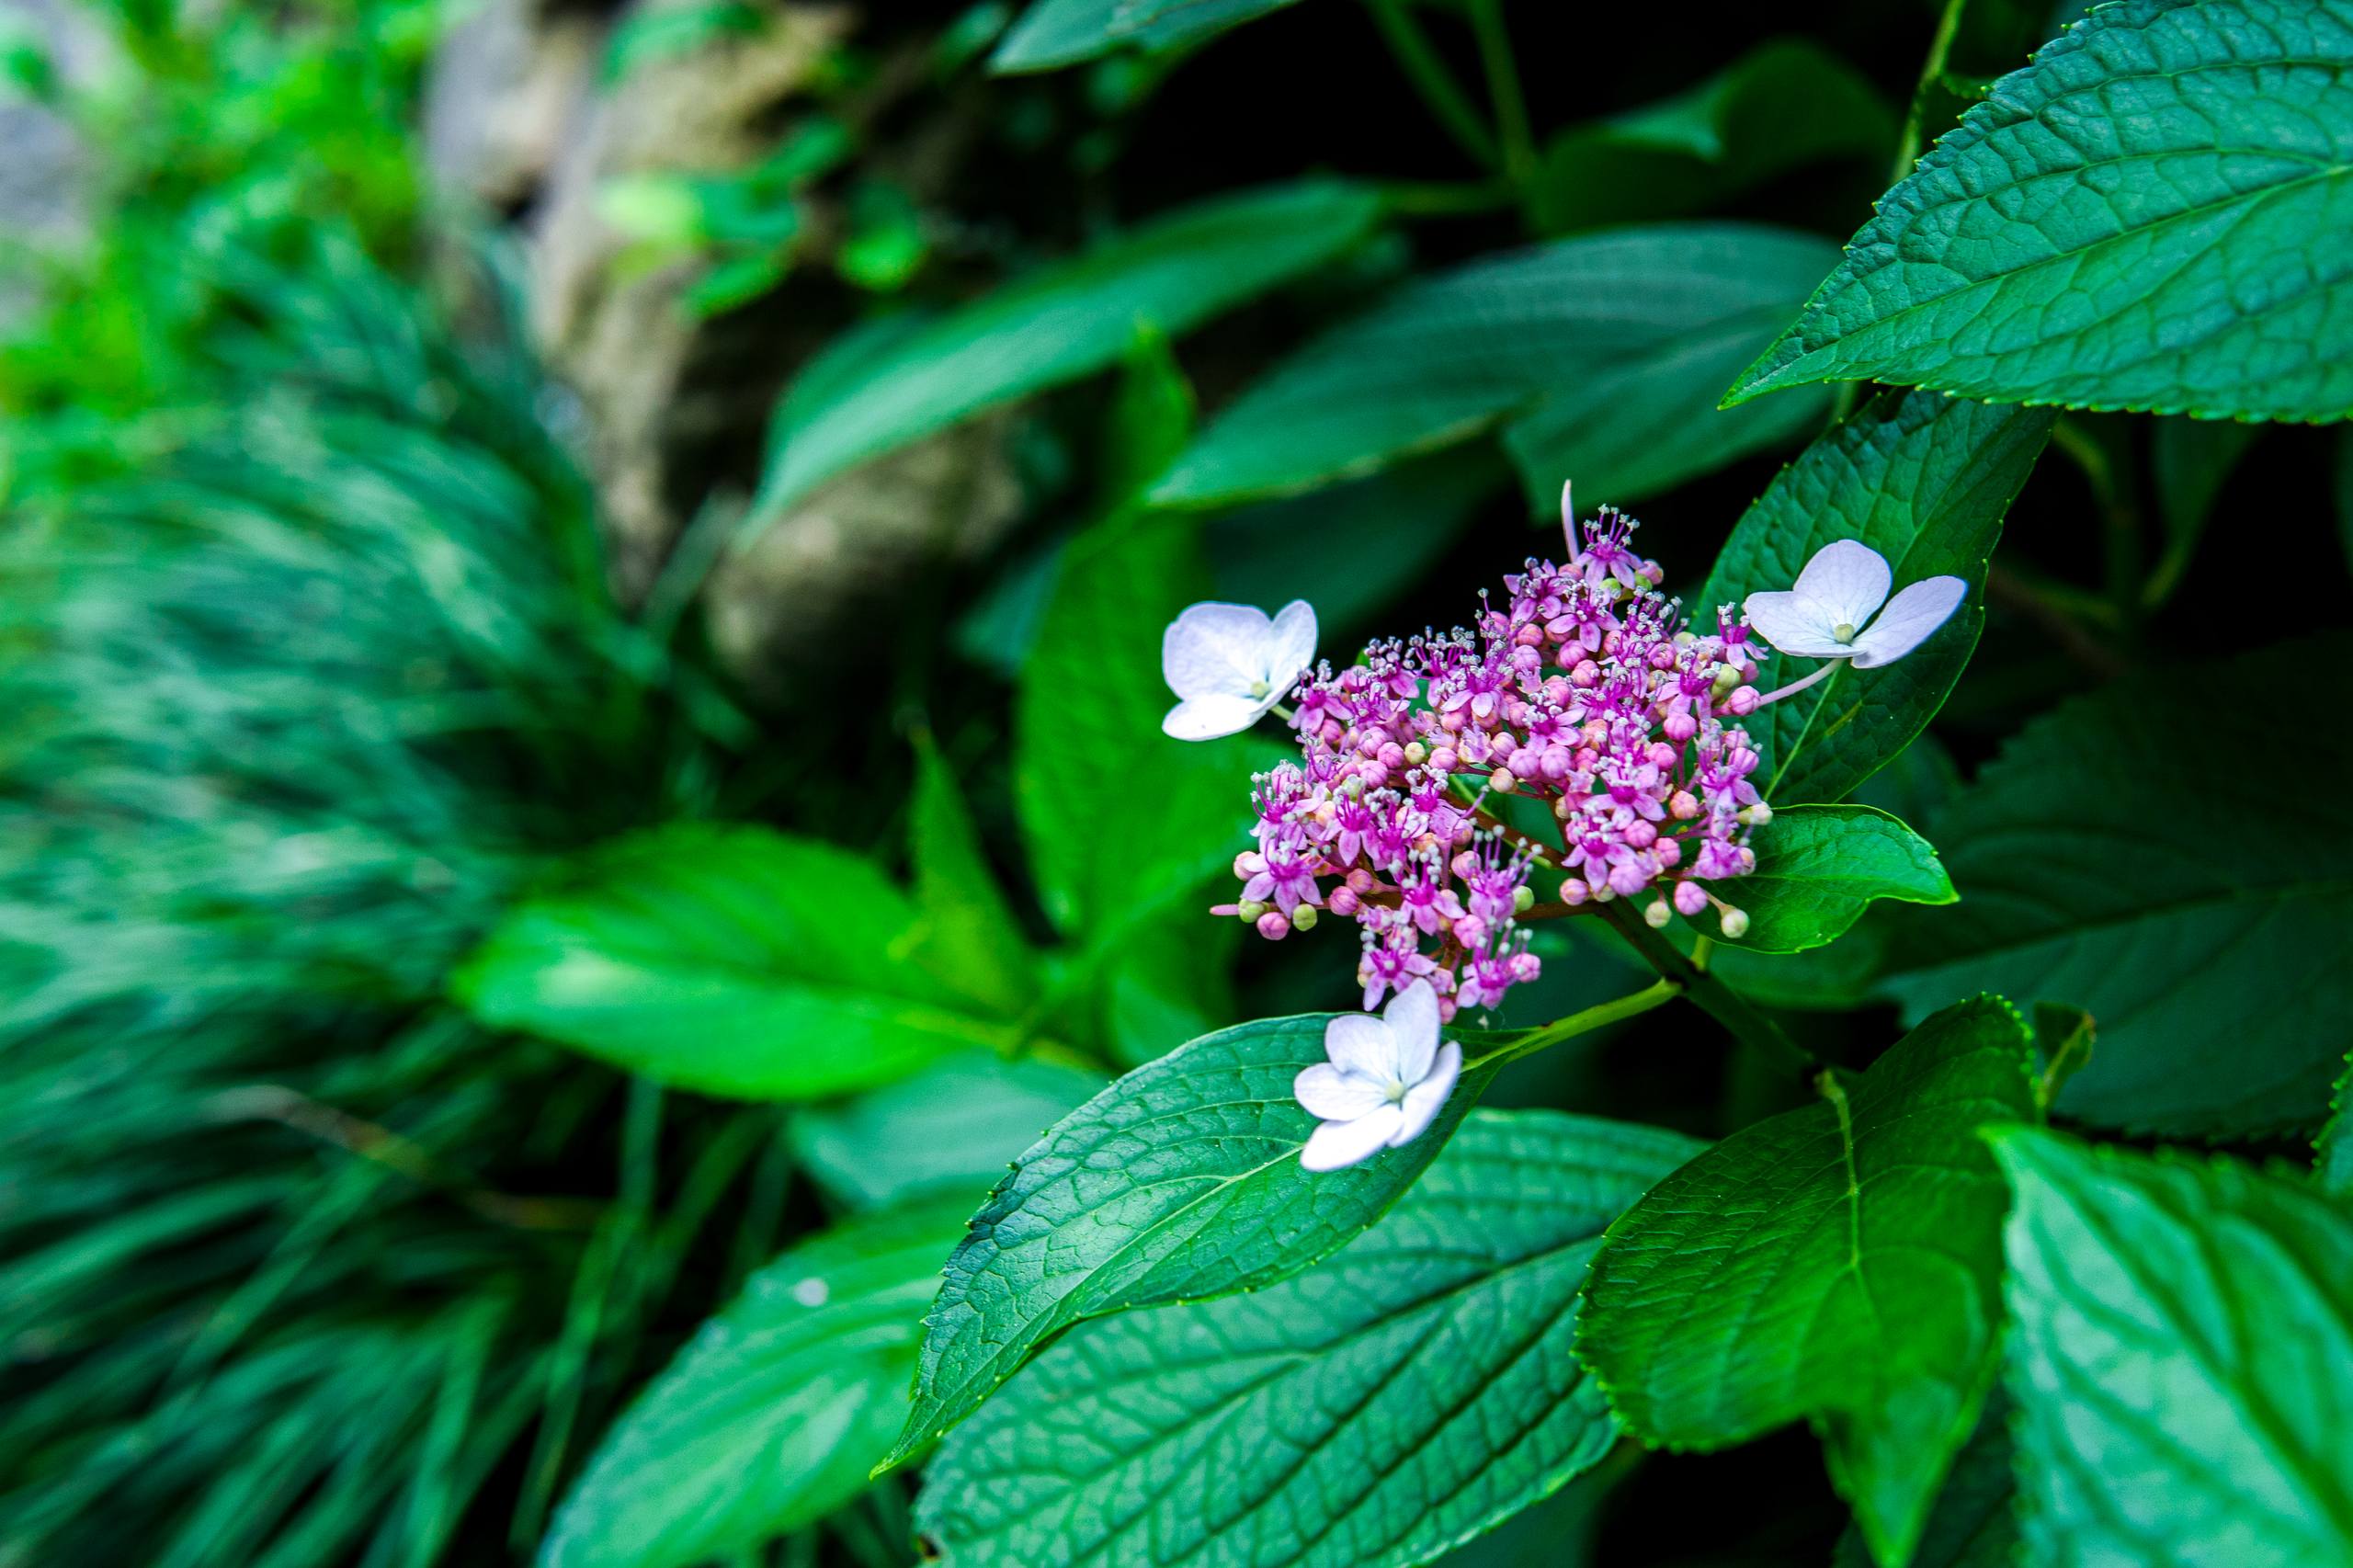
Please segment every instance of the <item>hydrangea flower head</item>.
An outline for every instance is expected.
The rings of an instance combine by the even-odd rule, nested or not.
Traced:
[[[1191,605],[1165,631],[1163,647],[1163,676],[1180,700],[1163,720],[1164,732],[1178,740],[1201,741],[1238,733],[1255,723],[1285,697],[1313,658],[1317,631],[1314,611],[1305,601],[1293,600],[1271,618],[1256,607],[1212,602]]]
[[[1891,664],[1910,653],[1950,618],[1966,596],[1967,585],[1959,576],[1940,575],[1911,584],[1889,599],[1893,576],[1884,557],[1859,540],[1842,540],[1824,546],[1806,563],[1790,590],[1751,593],[1744,606],[1751,627],[1782,653],[1818,659],[1851,659],[1858,669]]]
[[[1326,1061],[1304,1068],[1294,1080],[1295,1097],[1320,1123],[1301,1152],[1301,1165],[1312,1171],[1330,1171],[1359,1163],[1384,1148],[1403,1146],[1425,1131],[1452,1092],[1462,1064],[1460,1044],[1441,1040],[1438,999],[1427,980],[1417,980],[1399,992],[1379,1017],[1358,1014],[1338,1016],[1326,1027]]]

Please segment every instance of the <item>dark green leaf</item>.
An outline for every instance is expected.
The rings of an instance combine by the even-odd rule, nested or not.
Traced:
[[[1651,1184],[1700,1147],[1678,1134],[1545,1112],[1475,1112],[1415,1188],[1370,1231],[1306,1273],[1258,1292],[1088,1323],[1057,1342],[949,1438],[927,1472],[918,1518],[954,1565],[1048,1568],[1082,1562],[1125,1568],[1182,1561],[1207,1568],[1395,1568],[1426,1562],[1541,1498],[1608,1452],[1618,1431],[1572,1352],[1577,1293],[1602,1229]]]
[[[1881,1562],[1901,1562],[1916,1541],[1949,1462],[1972,1432],[1995,1371],[1999,1335],[2000,1225],[2006,1197],[1980,1129],[2039,1118],[2024,1031],[2006,1005],[1987,997],[1949,1008],[1912,1031],[1847,1089],[1825,1080],[1824,1101],[1741,1130],[1667,1178],[1611,1229],[1591,1274],[1581,1350],[1627,1425],[1648,1441],[1680,1448],[1722,1448],[1809,1416],[1824,1435],[1832,1476]]]
[[[2151,438],[2151,461],[2158,516],[2165,536],[2164,552],[2143,587],[2143,603],[2153,608],[2167,600],[2186,575],[2215,505],[2230,478],[2264,427],[2234,422],[2177,418],[2155,421]]]
[[[1529,199],[1536,223],[1547,233],[1559,233],[1607,224],[1672,218],[1705,210],[1796,168],[1835,158],[1870,159],[1882,168],[1898,134],[1895,119],[1873,85],[1847,63],[1804,40],[1779,40],[1763,44],[1705,82],[1671,97],[1596,123],[1570,127],[1551,139]]]
[[[1819,420],[1824,403],[1809,397],[1763,406],[1752,421],[1717,418],[1708,379],[1766,336],[1832,253],[1815,237],[1751,224],[1671,225],[1569,240],[1487,260],[1406,288],[1375,311],[1310,347],[1234,403],[1196,441],[1153,493],[1157,503],[1197,506],[1288,493],[1372,472],[1404,457],[1500,429],[1538,509],[1554,506],[1564,477],[1595,500],[1630,501],[1788,438]]]
[[[454,992],[486,1024],[540,1034],[671,1085],[748,1098],[813,1098],[889,1082],[949,1051],[1013,1043],[1014,1026],[979,1015],[968,999],[915,961],[925,928],[911,902],[870,863],[833,847],[757,828],[686,824],[631,836],[591,852],[563,883],[512,908],[452,981]]]
[[[2353,1195],[2353,1124],[2348,1124],[2347,1103],[2353,1103],[2353,1054],[2348,1054],[2345,1072],[2338,1077],[2331,1099],[2330,1117],[2315,1142],[2315,1176],[2325,1187],[2340,1195]]]
[[[1043,71],[1085,62],[1122,47],[1136,47],[1155,53],[1200,41],[1229,28],[1294,4],[1297,0],[1036,0],[992,56],[991,69],[1001,74]]]
[[[541,1546],[540,1568],[682,1568],[753,1548],[829,1513],[858,1493],[901,1424],[924,1308],[938,1288],[937,1259],[962,1218],[962,1204],[937,1202],[849,1221],[800,1244],[753,1276],[741,1295],[705,1325],[618,1421],[579,1479]]]
[[[959,1220],[1045,1130],[1103,1088],[1102,1074],[1053,1062],[969,1052],[944,1059],[909,1078],[840,1103],[801,1110],[790,1124],[794,1151],[812,1177],[836,1199],[858,1208],[878,1208],[919,1193],[952,1188],[967,1201]]]
[[[2019,1534],[2015,1511],[2016,1488],[2012,1474],[2011,1405],[1998,1385],[1987,1399],[1975,1432],[1956,1457],[1906,1568],[2014,1568],[2018,1557]],[[1832,1568],[1872,1568],[1870,1552],[1859,1529],[1850,1525],[1841,1537]]]
[[[1316,1123],[1291,1097],[1296,1074],[1324,1056],[1325,1015],[1255,1022],[1199,1039],[1129,1074],[1050,1131],[990,1197],[948,1264],[948,1282],[927,1322],[914,1413],[891,1462],[898,1461],[968,1415],[1047,1338],[1082,1319],[1157,1302],[1198,1300],[1264,1286],[1298,1272],[1353,1240],[1420,1176],[1493,1074],[1469,1066],[1438,1119],[1419,1140],[1339,1172],[1308,1173],[1297,1158]]]
[[[1017,1015],[1035,997],[1036,983],[1032,956],[984,855],[958,783],[926,736],[918,744],[915,788],[909,805],[909,836],[917,908],[923,920],[922,949],[926,961],[939,976],[987,1010]]]
[[[820,379],[797,383],[785,397],[770,443],[771,460],[748,527],[766,521],[836,473],[997,404],[1105,369],[1128,351],[1142,323],[1172,335],[1328,261],[1369,233],[1381,213],[1378,197],[1364,188],[1334,181],[1313,180],[1225,197],[1147,223],[1074,260],[1050,266],[959,311],[880,339],[853,364],[828,361]]]
[[[2100,1051],[2060,1095],[2059,1109],[2091,1121],[2189,1137],[2309,1131],[2324,1118],[2353,1010],[2353,923],[2344,913],[2353,888],[2353,827],[2338,812],[2312,813],[2287,832],[2250,829],[2278,817],[2275,791],[2259,770],[2216,762],[2263,755],[2295,734],[2302,767],[2330,777],[2353,767],[2342,727],[2310,722],[2310,672],[2345,667],[2353,645],[2337,637],[2173,673],[2131,677],[2031,722],[1933,826],[1961,901],[1949,910],[1904,913],[1889,986],[1914,1017],[1979,989],[2082,1006],[2099,1021]],[[2194,716],[2196,745],[2183,744],[2188,716]]]
[[[2014,1402],[2023,1533],[2029,1562],[2055,1563],[2229,1563],[2234,1568],[2308,1568],[2353,1561],[2353,1464],[2344,1437],[2353,1419],[2353,1216],[2304,1182],[2261,1175],[2240,1162],[2143,1156],[2016,1128],[1997,1136],[1994,1146],[2017,1196],[2006,1236],[2011,1319],[2006,1381]]]
[[[1844,665],[1811,689],[1773,704],[1746,726],[1764,760],[1755,781],[1775,807],[1836,801],[1904,749],[1941,706],[1972,652],[1983,625],[1984,574],[2006,513],[2049,436],[2052,415],[1917,393],[1889,392],[1872,400],[1786,468],[1734,528],[1697,604],[1706,613],[1760,590],[1787,589],[1816,551],[1835,540],[1858,539],[1888,558],[1897,587],[1938,574],[1959,574],[1971,584],[1971,597],[1943,628],[1896,664],[1867,671]],[[1765,686],[1784,686],[1812,672],[1813,661],[1776,656],[1768,661]]]
[[[1890,899],[1914,903],[1948,904],[1957,896],[1932,846],[1893,816],[1866,805],[1797,806],[1778,813],[1753,835],[1757,868],[1723,890],[1751,917],[1748,930],[1733,945],[1768,953],[1790,953],[1826,945],[1845,933],[1874,900]],[[1702,915],[1704,927],[1717,924]]]
[[[2099,9],[2005,79],[1884,199],[1793,327],[1740,380],[1728,401],[1824,380],[1881,379],[1996,400],[2262,418],[2325,420],[2353,413],[2353,252],[2342,238],[2353,222],[2353,0],[2129,0]]]

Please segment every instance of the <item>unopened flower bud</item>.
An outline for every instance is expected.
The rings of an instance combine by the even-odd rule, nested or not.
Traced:
[[[1266,870],[1267,863],[1263,854],[1256,850],[1245,850],[1237,855],[1233,865],[1233,873],[1239,879],[1245,881]]]
[[[1458,756],[1451,746],[1440,745],[1427,751],[1428,765],[1439,774],[1450,774],[1458,765]]]
[[[1499,767],[1489,778],[1489,787],[1497,793],[1509,793],[1517,787],[1518,781],[1516,775],[1507,767]]]
[[[1537,899],[1533,889],[1523,883],[1514,891],[1514,914],[1524,914],[1532,907]]]
[[[1455,855],[1449,862],[1449,869],[1455,876],[1468,880],[1476,872],[1479,867],[1478,856],[1471,851],[1465,850]]]
[[[1347,874],[1345,885],[1359,895],[1373,892],[1378,884],[1377,880],[1370,870],[1362,867],[1352,868]]]
[[[1745,685],[1738,687],[1732,693],[1725,705],[1729,711],[1737,716],[1745,716],[1755,711],[1759,705],[1760,695],[1754,687]]]
[[[1658,836],[1656,826],[1645,819],[1637,818],[1625,828],[1622,835],[1626,844],[1636,850],[1650,848],[1656,841]]]
[[[1764,826],[1773,820],[1773,812],[1769,803],[1760,801],[1738,812],[1738,820],[1745,824],[1751,826]]]
[[[1714,673],[1711,687],[1711,698],[1721,702],[1735,688],[1743,683],[1743,671],[1738,664],[1725,663],[1718,665]]]
[[[1591,893],[1586,881],[1576,878],[1571,878],[1564,881],[1560,891],[1560,898],[1564,904],[1574,907],[1584,903]]]
[[[1607,881],[1591,883],[1590,894],[1595,902],[1606,903],[1614,900],[1619,895]]]
[[[1705,892],[1696,881],[1686,879],[1676,883],[1673,897],[1675,908],[1688,917],[1697,916],[1706,908],[1708,901]]]
[[[1670,816],[1678,821],[1690,821],[1699,814],[1700,807],[1696,796],[1688,790],[1677,790],[1668,799],[1667,809]]]
[[[1477,915],[1466,914],[1453,920],[1451,924],[1451,931],[1454,937],[1466,949],[1476,951],[1484,947],[1488,933],[1487,923]]]
[[[1673,912],[1666,899],[1662,897],[1655,900],[1644,909],[1643,917],[1646,925],[1654,929],[1664,928],[1670,921]]]
[[[1268,912],[1268,906],[1261,901],[1244,900],[1236,907],[1236,914],[1243,923],[1256,925]]]
[[[1722,908],[1720,915],[1720,923],[1722,935],[1729,939],[1736,940],[1745,936],[1749,928],[1749,917],[1745,912],[1737,908],[1727,905]]]
[[[1261,915],[1256,923],[1256,928],[1260,936],[1269,940],[1282,940],[1290,932],[1292,924],[1279,912],[1270,910]]]
[[[1356,891],[1344,884],[1332,891],[1327,899],[1328,907],[1335,915],[1346,918],[1354,916],[1362,905]]]
[[[1577,802],[1569,796],[1565,794],[1554,801],[1553,813],[1559,821],[1566,822],[1576,813]]]
[[[1294,911],[1290,917],[1291,926],[1297,930],[1305,931],[1313,929],[1318,921],[1318,911],[1316,906],[1302,903]]]
[[[1429,758],[1429,751],[1419,740],[1409,742],[1403,749],[1405,765],[1412,767],[1419,767]]]

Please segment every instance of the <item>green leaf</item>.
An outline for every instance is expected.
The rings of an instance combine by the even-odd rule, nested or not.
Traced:
[[[2165,603],[2185,577],[2214,506],[2226,484],[2265,426],[2225,421],[2167,419],[2154,422],[2151,438],[2151,462],[2158,516],[2165,532],[2165,551],[2143,586],[2143,600],[2151,608]]]
[[[1298,0],[1036,0],[992,56],[991,70],[1002,74],[1045,71],[1092,60],[1120,47],[1136,47],[1157,53],[1199,42],[1231,28],[1293,4]]]
[[[1415,1181],[1492,1077],[1493,1067],[1468,1066],[1443,1112],[1423,1137],[1341,1172],[1308,1173],[1297,1160],[1316,1123],[1291,1097],[1296,1074],[1324,1056],[1325,1014],[1251,1023],[1201,1038],[1129,1074],[1051,1130],[991,1196],[947,1266],[948,1281],[928,1319],[913,1415],[888,1462],[896,1463],[968,1415],[1047,1338],[1084,1319],[1155,1302],[1199,1300],[1267,1285],[1302,1270],[1351,1241]]]
[[[1013,1043],[1013,1025],[977,1014],[967,998],[915,961],[926,929],[912,903],[869,861],[830,846],[756,828],[684,824],[629,836],[591,851],[561,883],[511,908],[451,982],[456,995],[486,1025],[539,1034],[672,1086],[749,1098],[811,1098],[888,1083],[949,1051]]]
[[[2353,767],[2342,727],[2311,722],[2311,673],[2347,667],[2353,641],[2339,636],[2123,680],[2031,722],[1932,826],[1961,901],[1948,910],[1904,913],[1886,985],[1914,1017],[1979,989],[2081,1006],[2098,1019],[2101,1049],[2059,1096],[2058,1109],[2094,1122],[2179,1136],[2232,1136],[2312,1130],[2325,1117],[2353,1010],[2353,924],[2344,914],[2353,888],[2353,825],[2335,812],[2304,814],[2286,832],[2251,826],[2279,821],[2276,790],[2261,770],[2216,761],[2265,755],[2295,735],[2300,767],[2328,778]],[[2194,716],[2196,745],[2184,746],[2184,715]]]
[[[936,320],[876,339],[854,364],[832,363],[787,392],[770,443],[771,460],[745,528],[756,528],[837,473],[991,407],[1106,368],[1128,351],[1142,323],[1172,335],[1333,259],[1370,233],[1381,216],[1380,199],[1363,187],[1330,180],[1309,180],[1218,199],[1146,223],[1074,259],[1052,265]]]
[[[1880,205],[1798,321],[1736,384],[1726,401],[1824,380],[1881,380],[1995,400],[2254,418],[2330,420],[2353,413],[2353,0],[2127,0],[2099,9],[1999,83]]]
[[[2315,1140],[2314,1175],[2325,1188],[2341,1196],[2353,1195],[2353,1124],[2348,1124],[2347,1103],[2353,1103],[2353,1053],[2348,1053],[2345,1073],[2337,1078],[2331,1098],[2329,1119]]]
[[[1534,221],[1546,233],[1559,233],[1612,223],[1656,221],[1706,210],[1797,168],[1833,159],[1870,160],[1882,167],[1897,138],[1897,120],[1870,82],[1837,57],[1803,40],[1776,40],[1761,45],[1707,80],[1680,94],[1600,121],[1566,128],[1549,142],[1529,198]]]
[[[1406,457],[1500,430],[1539,511],[1554,506],[1564,477],[1593,499],[1632,500],[1786,439],[1818,422],[1825,403],[1814,398],[1788,399],[1732,421],[1716,416],[1710,380],[1765,338],[1832,253],[1816,237],[1757,225],[1708,222],[1579,237],[1477,262],[1447,276],[1410,285],[1366,317],[1342,326],[1273,372],[1217,418],[1152,493],[1158,504],[1201,506],[1283,494],[1367,473]]]
[[[959,785],[926,734],[918,737],[916,782],[909,806],[909,837],[917,906],[924,922],[922,951],[935,971],[984,1008],[1006,1015],[1020,1014],[1036,996],[1037,980],[1032,955],[988,862]]]
[[[1725,889],[1750,918],[1749,929],[1733,945],[1767,953],[1791,953],[1826,945],[1845,933],[1874,900],[1890,899],[1914,903],[1948,904],[1957,897],[1933,847],[1893,815],[1861,805],[1798,806],[1778,813],[1752,837],[1757,867]]]
[[[1267,744],[1245,735],[1196,744],[1170,739],[1159,727],[1175,699],[1161,676],[1160,655],[1163,631],[1186,606],[1209,596],[1195,521],[1184,517],[1128,512],[1077,537],[1066,550],[1035,643],[1016,691],[1016,796],[1042,903],[1057,926],[1074,939],[1107,945],[1178,896],[1196,892],[1245,846],[1250,814],[1250,775],[1267,755]]]
[[[2010,1331],[2006,1381],[2019,1415],[2015,1428],[2027,1557],[2037,1563],[2229,1563],[2234,1568],[2308,1568],[2353,1561],[2353,1464],[2344,1437],[2353,1420],[2353,1216],[2304,1182],[2268,1176],[2235,1161],[2143,1156],[2016,1128],[1993,1143],[2017,1198],[2006,1232]]]
[[[1872,400],[1786,467],[1736,525],[1696,604],[1705,611],[1743,602],[1751,591],[1788,588],[1816,551],[1836,539],[1858,539],[1887,557],[1897,586],[1947,573],[1969,581],[1970,598],[1949,621],[1904,659],[1881,668],[1859,671],[1847,663],[1813,687],[1766,708],[1746,728],[1763,759],[1754,781],[1774,807],[1836,801],[1904,749],[1941,706],[1969,659],[1983,626],[1984,573],[2006,512],[2048,438],[2052,415],[1917,393],[1889,392]],[[1787,685],[1813,671],[1815,662],[1777,655],[1768,661],[1768,686]]]
[[[1604,1225],[1699,1145],[1675,1133],[1547,1112],[1479,1112],[1381,1223],[1311,1270],[1263,1291],[1086,1324],[1052,1346],[947,1440],[927,1472],[917,1520],[954,1565],[1016,1568],[1193,1562],[1207,1568],[1396,1568],[1427,1562],[1540,1499],[1603,1458],[1618,1437],[1606,1405],[1572,1354],[1578,1290]]]
[[[941,1060],[909,1078],[845,1101],[799,1111],[791,1123],[791,1143],[803,1168],[829,1195],[854,1208],[876,1208],[901,1201],[912,1195],[953,1188],[967,1201],[959,1220],[1044,1131],[1104,1087],[1103,1074],[1054,1062],[967,1052]]]
[[[1973,1429],[1995,1366],[1999,1336],[2000,1224],[2006,1196],[1979,1129],[2039,1118],[2024,1030],[2004,1003],[1985,997],[1944,1011],[1911,1032],[1847,1089],[1824,1077],[1825,1100],[1741,1130],[1667,1178],[1610,1230],[1588,1284],[1582,1353],[1630,1427],[1651,1443],[1707,1449],[1739,1443],[1803,1417],[1823,1432],[1832,1476],[1881,1562],[1901,1563],[1918,1537],[1949,1462]]]
[[[938,1289],[937,1260],[962,1218],[963,1205],[935,1202],[847,1221],[800,1244],[753,1276],[741,1294],[701,1329],[620,1418],[581,1475],[541,1546],[539,1568],[684,1568],[757,1546],[827,1514],[866,1488],[869,1471],[899,1429],[924,1307]]]
[[[1975,1432],[1955,1458],[1906,1568],[2013,1568],[2018,1559],[2019,1532],[2015,1513],[2016,1486],[2012,1476],[2011,1404],[1997,1385],[1987,1399]],[[1850,1525],[1840,1539],[1832,1568],[1872,1568],[1870,1553],[1859,1528]]]

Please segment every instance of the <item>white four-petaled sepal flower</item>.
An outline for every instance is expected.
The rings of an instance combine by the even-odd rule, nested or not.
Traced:
[[[1427,980],[1418,980],[1393,997],[1380,1017],[1353,1013],[1333,1018],[1324,1036],[1328,1061],[1305,1067],[1295,1079],[1294,1093],[1299,1103],[1321,1122],[1301,1152],[1301,1165],[1311,1171],[1331,1171],[1359,1163],[1386,1147],[1403,1146],[1425,1131],[1452,1092],[1461,1067],[1461,1046],[1440,1040],[1438,996]]]
[[[1271,618],[1256,607],[1212,602],[1191,605],[1165,631],[1162,670],[1168,685],[1181,700],[1164,719],[1164,732],[1178,740],[1201,741],[1238,733],[1252,725],[1283,698],[1313,659],[1317,629],[1313,609],[1305,601],[1294,600]]]
[[[1744,607],[1751,628],[1784,654],[1820,659],[1850,658],[1859,669],[1891,664],[1913,651],[1951,616],[1965,597],[1968,585],[1958,576],[1941,575],[1913,583],[1889,599],[1893,575],[1885,558],[1859,540],[1843,540],[1826,545],[1807,562],[1790,590],[1749,594]]]

